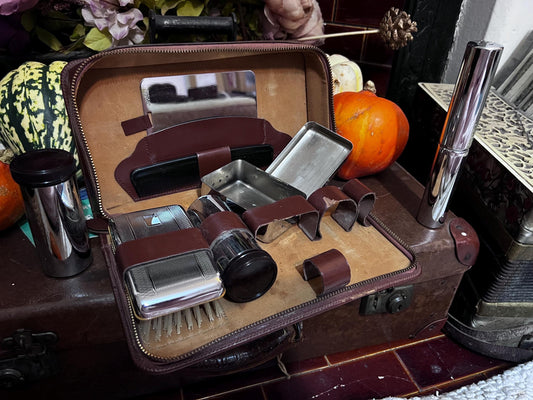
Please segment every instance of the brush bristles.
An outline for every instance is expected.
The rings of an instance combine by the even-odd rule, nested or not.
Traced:
[[[225,313],[220,300],[215,301],[191,308],[153,319],[139,321],[139,329],[142,337],[147,338],[153,330],[154,337],[156,341],[161,341],[162,335],[169,337],[173,334],[180,335],[183,327],[183,320],[185,323],[185,328],[190,331],[196,328],[201,329],[205,316],[209,323],[213,323],[216,319],[220,319],[225,317]]]

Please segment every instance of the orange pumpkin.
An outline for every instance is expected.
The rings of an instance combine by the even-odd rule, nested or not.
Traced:
[[[409,124],[407,118],[398,105],[369,91],[364,90],[359,92],[342,92],[334,95],[334,108],[337,133],[352,142],[353,148],[346,160],[338,170],[338,176],[343,179],[349,179],[361,177],[377,173],[387,168],[398,158],[406,146],[409,134]]]
[[[6,229],[11,226],[21,218],[24,213],[24,203],[19,185],[13,180],[8,163],[13,154],[8,150],[0,150],[0,231]]]

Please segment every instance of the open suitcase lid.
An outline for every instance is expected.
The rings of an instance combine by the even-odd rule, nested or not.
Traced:
[[[114,214],[150,208],[171,201],[168,196],[159,196],[155,199],[135,199],[122,188],[115,178],[115,172],[120,162],[133,154],[141,138],[146,137],[146,131],[127,135],[121,123],[134,120],[144,115],[141,92],[141,81],[145,78],[157,76],[227,71],[252,70],[255,75],[257,106],[257,118],[270,126],[260,129],[271,130],[288,135],[287,139],[295,135],[306,122],[314,121],[330,129],[334,127],[333,108],[329,66],[325,53],[313,46],[295,43],[261,42],[185,45],[155,45],[120,48],[99,53],[87,59],[67,64],[63,72],[62,81],[65,101],[89,191],[93,212],[104,217]],[[229,142],[232,125],[218,135],[213,131],[213,140],[220,136]],[[188,131],[187,137],[174,140],[176,147],[183,145],[182,140],[192,140]],[[145,145],[153,149],[157,144],[150,140]],[[166,145],[156,150],[170,152]],[[163,154],[157,161],[164,161],[168,154]],[[154,156],[150,154],[150,163]]]
[[[252,70],[255,74],[257,93],[257,119],[261,121],[259,130],[267,142],[284,138],[273,145],[277,154],[308,120],[334,129],[333,106],[329,65],[325,54],[316,47],[298,43],[260,42],[218,44],[178,45],[156,45],[121,48],[102,52],[88,59],[69,63],[63,72],[62,83],[66,103],[93,210],[98,217],[106,219],[114,215],[172,204],[188,207],[200,194],[198,186],[146,198],[134,198],[117,179],[117,166],[140,148],[150,157],[153,151],[172,154],[184,142],[169,135],[124,132],[123,122],[134,120],[144,114],[139,85],[142,79],[155,76],[235,70]],[[224,317],[189,329],[183,327],[179,334],[166,335],[143,330],[136,319],[112,250],[109,235],[102,235],[102,245],[127,339],[134,361],[143,369],[154,372],[170,372],[191,366],[208,358],[376,291],[406,282],[420,274],[413,255],[392,232],[372,217],[365,223],[344,229],[327,212],[320,221],[321,240],[312,240],[296,225],[272,243],[260,245],[277,262],[278,276],[272,288],[260,298],[247,303],[235,303],[222,299]],[[319,295],[304,278],[304,262],[332,251],[342,254],[348,266],[348,279],[343,286]],[[151,136],[165,138],[156,147]],[[228,139],[233,137],[232,130],[222,130]],[[220,130],[213,130],[212,134],[215,142]]]

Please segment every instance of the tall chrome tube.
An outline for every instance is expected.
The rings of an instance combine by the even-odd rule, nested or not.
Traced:
[[[461,68],[455,87],[427,185],[417,215],[418,222],[431,229],[438,228],[444,224],[449,202],[453,192],[464,161],[467,156],[474,137],[474,132],[485,104],[503,47],[494,43],[483,41],[468,43],[465,51]]]

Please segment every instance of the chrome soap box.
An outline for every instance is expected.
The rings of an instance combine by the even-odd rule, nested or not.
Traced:
[[[156,256],[125,269],[124,274],[125,285],[136,315],[140,319],[151,319],[196,306],[217,299],[224,295],[224,287],[209,248],[200,248],[196,250],[157,257],[157,249],[151,249],[150,255],[156,254]],[[118,248],[125,243],[135,241],[150,237],[158,240],[158,235],[164,235],[183,229],[194,228],[183,208],[177,204],[119,215],[110,219],[109,229],[113,251],[116,255]]]

